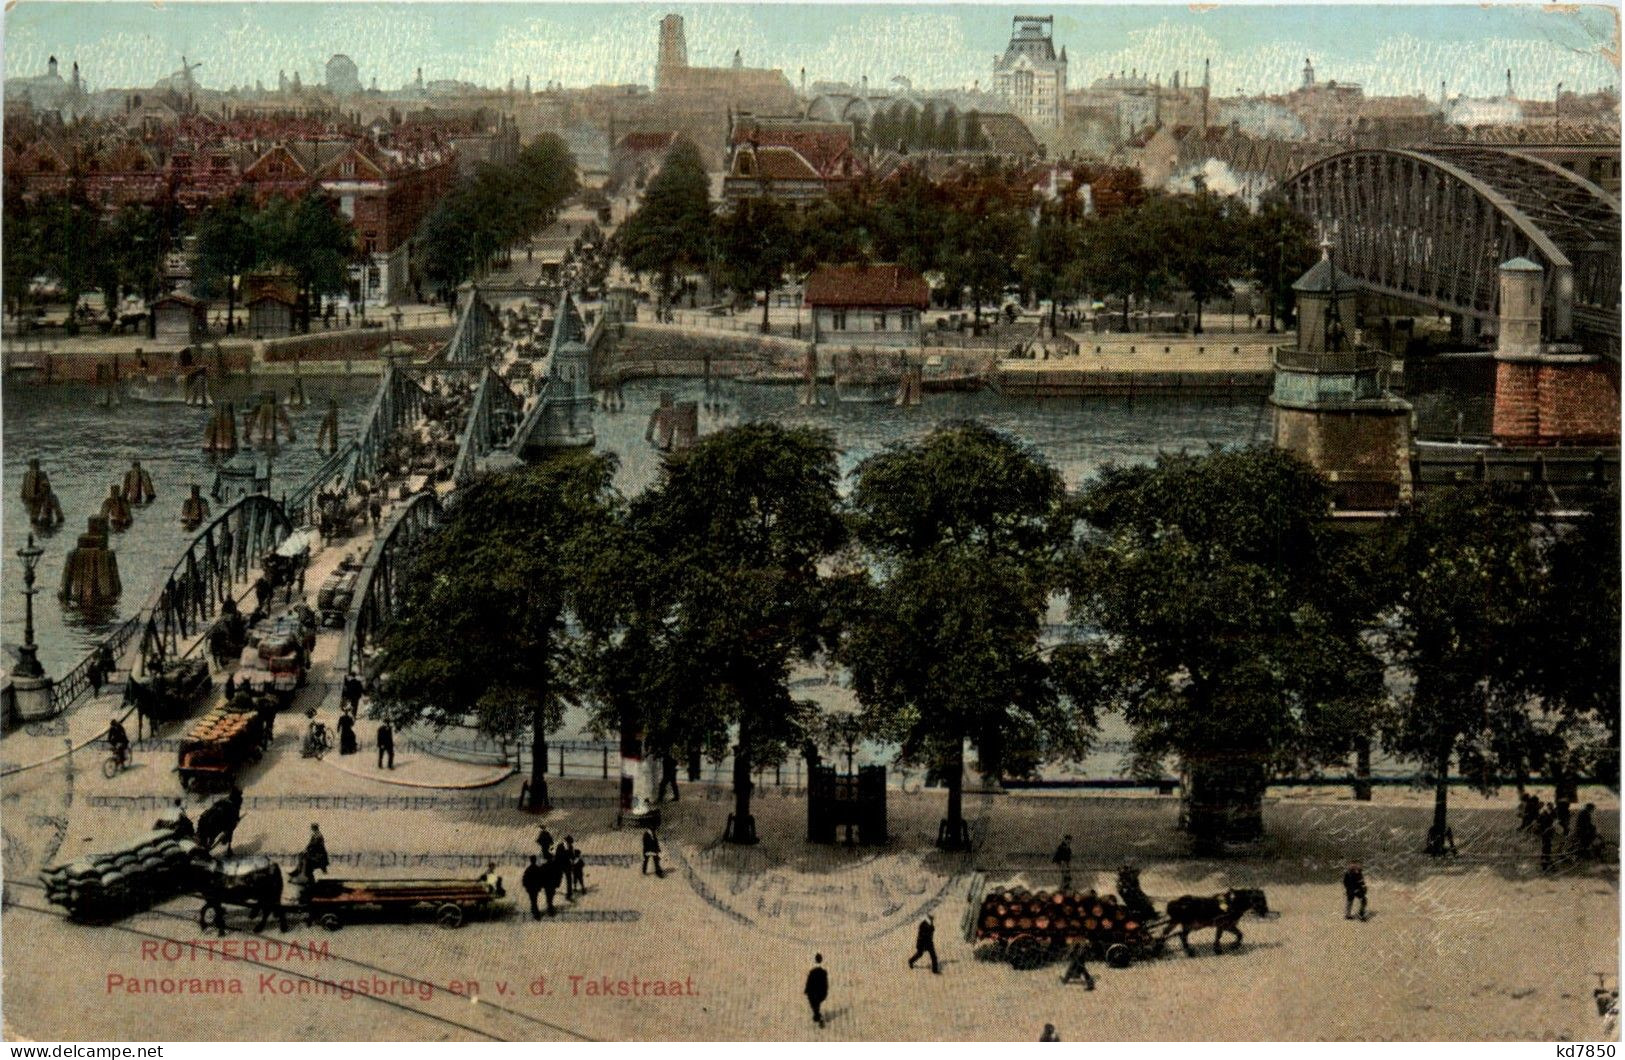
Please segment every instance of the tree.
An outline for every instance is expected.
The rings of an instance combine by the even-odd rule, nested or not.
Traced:
[[[75,187],[66,195],[43,200],[39,206],[39,241],[43,271],[61,284],[69,307],[67,329],[70,334],[77,334],[79,301],[82,294],[96,286],[99,266],[106,249],[98,212]]]
[[[119,301],[124,290],[137,291],[149,306],[157,298],[164,274],[164,266],[170,242],[169,233],[160,211],[148,205],[131,203],[122,207],[105,222],[104,252],[99,262],[99,286],[103,289],[105,306],[110,324],[117,321]]]
[[[46,257],[41,240],[43,227],[40,209],[23,198],[17,181],[6,182],[4,189],[4,252],[0,254],[0,268],[4,268],[0,283],[4,291],[8,309],[17,319],[21,319],[36,277],[47,269]]]
[[[554,133],[543,133],[521,150],[514,167],[519,178],[519,212],[524,230],[528,233],[551,224],[559,208],[580,189],[576,160],[563,139]]]
[[[1153,200],[1159,207],[1162,242],[1169,250],[1171,272],[1176,281],[1188,291],[1196,305],[1195,334],[1202,334],[1202,313],[1207,302],[1230,290],[1230,280],[1242,272],[1243,230],[1238,211],[1246,212],[1237,201],[1202,190],[1195,194],[1163,197]]]
[[[1538,597],[1539,562],[1532,535],[1533,510],[1527,493],[1477,485],[1430,492],[1404,510],[1386,528],[1384,543],[1394,592],[1379,627],[1389,659],[1406,681],[1385,724],[1384,743],[1391,752],[1420,761],[1435,786],[1434,816],[1428,839],[1429,853],[1443,853],[1451,761],[1477,790],[1489,792],[1504,766],[1520,767],[1534,738],[1518,676],[1518,656],[1527,648],[1513,636]]]
[[[480,264],[475,247],[475,234],[480,224],[479,213],[466,186],[459,185],[442,197],[419,225],[419,239],[423,249],[424,273],[441,292],[443,300],[449,302],[456,287],[474,275]]]
[[[761,329],[764,334],[769,331],[769,310],[772,290],[782,282],[785,270],[795,257],[791,219],[787,208],[775,199],[764,197],[739,201],[719,222],[716,243],[727,282],[738,291],[747,292],[761,290],[764,296]]]
[[[528,731],[531,742],[530,807],[546,808],[547,736],[561,726],[565,707],[580,702],[584,639],[574,621],[577,572],[599,554],[599,543],[611,537],[619,504],[612,489],[614,457],[575,452],[525,469],[482,477],[460,491],[455,509],[411,560],[410,575],[399,580],[400,606],[380,638],[375,670],[381,675],[373,712],[396,726],[423,723],[438,727],[471,721],[484,733],[503,740],[518,740]]]
[[[246,193],[240,191],[231,197],[211,203],[199,216],[195,226],[197,245],[194,281],[203,297],[216,297],[223,292],[228,300],[227,334],[233,333],[236,302],[241,277],[255,267],[261,256],[259,241],[261,231],[255,220],[256,212]]]
[[[940,262],[949,290],[968,294],[973,301],[975,320],[979,330],[982,306],[987,303],[997,304],[1004,287],[1014,275],[1014,264],[1026,233],[1027,221],[1009,188],[996,178],[984,175],[958,188],[946,226],[945,244]]]
[[[844,543],[844,526],[837,511],[837,465],[833,439],[822,430],[758,422],[730,428],[705,439],[668,465],[662,480],[632,502],[630,522],[652,557],[661,591],[643,628],[652,631],[647,656],[637,664],[649,675],[648,695],[668,717],[686,717],[686,732],[716,752],[733,732],[735,806],[727,836],[733,842],[755,842],[756,832],[751,810],[751,772],[756,763],[775,760],[804,736],[813,705],[793,699],[788,688],[791,660],[811,658],[828,640],[826,590],[818,566]]]
[[[963,747],[972,740],[982,774],[997,779],[1015,765],[1020,773],[1046,757],[1082,753],[1094,718],[1067,711],[1038,640],[1060,558],[1070,541],[1072,517],[1061,476],[1038,455],[1010,437],[976,423],[941,426],[917,444],[896,443],[859,464],[850,518],[869,573],[854,575],[838,657],[849,667],[869,732],[900,744],[904,762],[921,762],[947,779],[949,808],[937,841],[947,849],[963,849],[967,839],[962,810]]]
[[[1313,225],[1278,195],[1271,195],[1262,201],[1258,209],[1244,224],[1243,240],[1245,261],[1252,277],[1266,292],[1270,314],[1269,329],[1272,334],[1277,330],[1277,319],[1284,320],[1293,303],[1292,284],[1314,264],[1317,255]]]
[[[1167,265],[1167,249],[1151,222],[1157,209],[1148,201],[1132,208],[1122,209],[1095,220],[1088,228],[1085,244],[1089,251],[1086,267],[1091,286],[1103,295],[1121,297],[1123,331],[1130,330],[1130,299],[1137,296],[1144,302],[1165,290],[1170,281]]]
[[[1225,840],[1257,838],[1262,832],[1261,797],[1269,775],[1294,760],[1327,763],[1343,759],[1356,734],[1336,721],[1351,705],[1367,709],[1379,667],[1360,640],[1358,572],[1341,553],[1341,540],[1327,527],[1328,487],[1309,466],[1273,448],[1214,452],[1205,456],[1163,455],[1153,467],[1107,467],[1081,493],[1082,510],[1089,529],[1070,574],[1071,620],[1079,636],[1065,658],[1065,685],[1076,700],[1092,699],[1121,712],[1132,728],[1140,767],[1158,770],[1166,755],[1176,755],[1186,779],[1187,827],[1198,851],[1217,851]]]
[[[1082,263],[1084,254],[1079,226],[1068,223],[1053,210],[1044,210],[1029,234],[1027,251],[1023,258],[1023,281],[1036,298],[1051,300],[1050,327],[1052,336],[1057,332],[1059,303],[1079,297],[1084,291],[1087,275]]]
[[[676,141],[645,193],[639,209],[625,222],[620,232],[622,261],[631,270],[656,276],[663,305],[669,302],[678,271],[700,267],[708,262],[712,224],[708,179],[698,149],[687,139]]]
[[[1611,785],[1618,785],[1620,736],[1620,573],[1621,569],[1620,500],[1618,489],[1591,488],[1578,521],[1551,527],[1551,541],[1544,553],[1545,570],[1536,604],[1525,613],[1529,620],[1516,637],[1523,647],[1518,653],[1521,686],[1540,702],[1549,745],[1543,755],[1550,776],[1573,797],[1572,786],[1578,777],[1591,776]]]
[[[330,197],[312,193],[295,200],[275,198],[255,217],[255,238],[259,251],[257,265],[280,265],[293,274],[301,296],[301,327],[308,332],[313,308],[321,295],[342,293],[348,288],[348,269],[357,256],[357,246],[353,226]]]

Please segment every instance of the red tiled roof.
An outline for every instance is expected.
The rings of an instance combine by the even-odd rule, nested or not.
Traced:
[[[731,145],[738,146],[748,142],[756,143],[759,148],[776,147],[793,149],[819,173],[825,176],[836,176],[840,161],[852,150],[852,135],[848,126],[842,131],[801,129],[741,123],[733,131]]]
[[[733,170],[729,176],[747,179],[780,180],[803,180],[816,181],[821,179],[818,173],[802,155],[791,147],[763,146],[755,149],[744,148],[735,155]],[[754,157],[754,165],[749,164]]]
[[[860,307],[865,306],[926,308],[929,303],[929,285],[919,274],[904,266],[893,264],[821,266],[810,275],[805,286],[804,303],[809,306]]]

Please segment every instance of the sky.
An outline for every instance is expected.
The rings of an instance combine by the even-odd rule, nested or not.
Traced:
[[[805,68],[807,82],[868,80],[872,89],[885,89],[900,74],[919,87],[967,87],[989,79],[992,60],[1008,40],[1012,14],[1054,14],[1056,44],[1067,47],[1073,88],[1119,70],[1147,71],[1166,80],[1177,69],[1199,81],[1204,58],[1211,58],[1215,94],[1283,92],[1298,85],[1305,57],[1313,58],[1319,80],[1357,81],[1371,94],[1421,94],[1436,98],[1442,79],[1451,95],[1500,95],[1510,66],[1518,97],[1550,99],[1559,81],[1569,90],[1618,89],[1619,30],[1613,6],[1506,5],[1122,6],[1089,5],[799,4],[361,3],[78,2],[18,0],[4,19],[4,64],[7,77],[43,73],[49,55],[60,58],[64,77],[75,60],[91,89],[144,86],[178,69],[183,53],[206,87],[276,83],[279,70],[319,83],[329,55],[343,51],[358,63],[362,84],[398,89],[421,67],[427,80],[450,78],[491,86],[558,81],[569,87],[608,83],[652,83],[660,16],[673,11],[684,16],[691,65],[727,65],[738,48],[748,66],[781,67],[794,83]]]

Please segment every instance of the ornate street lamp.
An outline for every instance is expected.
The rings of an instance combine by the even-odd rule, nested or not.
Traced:
[[[34,640],[33,597],[38,591],[35,587],[36,567],[44,551],[35,544],[32,533],[27,536],[27,544],[16,553],[24,565],[23,571],[25,604],[25,619],[24,642],[18,650],[18,661],[13,670],[14,676],[30,678],[42,678],[46,675],[36,656],[37,647]]]

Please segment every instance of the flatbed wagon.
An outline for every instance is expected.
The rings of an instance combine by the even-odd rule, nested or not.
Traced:
[[[1092,891],[1036,890],[1015,886],[993,888],[980,897],[971,931],[978,958],[1007,961],[1018,969],[1035,968],[1075,949],[1120,969],[1139,959],[1155,956],[1163,951],[1162,919],[1150,917],[1131,909],[1115,895]]]
[[[389,919],[402,919],[430,911],[438,923],[447,928],[457,928],[471,915],[488,915],[504,894],[500,879],[493,882],[483,879],[472,880],[452,879],[383,879],[361,880],[324,879],[304,884],[299,903],[308,913],[309,921],[331,931],[339,930],[344,924],[369,915]]]

